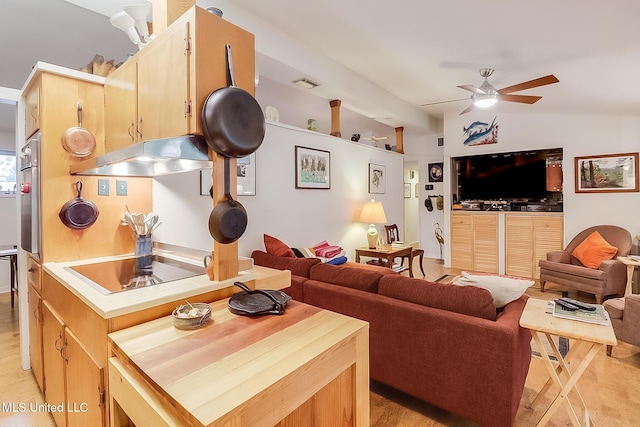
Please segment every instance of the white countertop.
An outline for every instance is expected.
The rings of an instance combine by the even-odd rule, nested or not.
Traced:
[[[75,266],[133,257],[134,253],[117,256],[112,256],[64,262],[47,262],[43,264],[44,270],[61,283],[101,316],[106,319],[150,308],[165,303],[229,287],[236,281],[245,282],[256,279],[256,274],[249,271],[242,271],[237,278],[221,281],[211,281],[206,274],[193,277],[105,295],[87,283],[65,268]],[[200,261],[163,251],[154,250],[154,254],[196,265],[202,264]]]

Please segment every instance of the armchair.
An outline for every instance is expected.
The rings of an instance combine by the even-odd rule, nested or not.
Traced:
[[[402,263],[404,263],[404,258],[407,258],[410,277],[414,277],[412,271],[413,261],[414,257],[419,256],[419,261],[420,269],[424,278],[425,275],[426,277],[423,267],[424,250],[417,248],[413,248],[409,257],[402,257]],[[399,241],[399,233],[398,228],[396,224],[389,225],[385,225],[386,238],[387,244],[391,244],[394,242]]]
[[[625,297],[612,299],[605,301],[603,305],[609,314],[616,337],[620,340],[636,346],[640,346],[640,294],[632,294]],[[611,356],[612,346],[607,345],[607,356]]]
[[[563,290],[574,289],[594,294],[596,298],[597,303],[601,304],[604,296],[613,295],[623,296],[626,284],[626,266],[614,258],[618,256],[627,256],[631,249],[632,241],[630,233],[626,230],[617,226],[609,225],[600,225],[588,228],[576,235],[563,251],[556,251],[547,253],[546,260],[539,260],[541,289],[544,293],[544,288],[547,281],[560,285]],[[598,231],[609,244],[617,248],[617,252],[612,259],[602,261],[598,268],[588,268],[573,255],[574,250],[594,231]]]

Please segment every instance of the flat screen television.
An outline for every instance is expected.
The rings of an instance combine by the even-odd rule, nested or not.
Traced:
[[[458,196],[460,201],[473,200],[519,200],[538,201],[547,197],[546,174],[547,159],[550,154],[550,150],[537,150],[472,156],[455,159],[458,182]]]

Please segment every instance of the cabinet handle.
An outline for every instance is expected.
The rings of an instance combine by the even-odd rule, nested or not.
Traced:
[[[136,122],[132,121],[130,126],[127,131],[131,139],[133,143],[134,139],[133,129],[135,125],[135,123]]]
[[[31,111],[31,117],[37,120],[37,106],[34,106]]]
[[[39,322],[40,319],[38,314],[39,310],[37,307],[33,312],[33,317]]]
[[[34,268],[29,268],[27,271],[30,273],[32,273],[36,271]]]
[[[141,130],[143,121],[141,117],[139,120],[139,124],[136,130],[140,138],[141,136],[142,138],[143,134]]]
[[[54,346],[57,351],[61,351],[64,347],[58,348],[58,343],[61,338],[62,340],[62,334],[61,332],[58,338],[54,343]]]

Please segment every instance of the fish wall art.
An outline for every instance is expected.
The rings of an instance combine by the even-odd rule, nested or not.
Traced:
[[[463,134],[465,138],[462,144],[470,146],[489,144],[494,144],[498,142],[498,128],[497,117],[494,118],[491,124],[479,121],[475,121],[467,127],[463,127]]]

